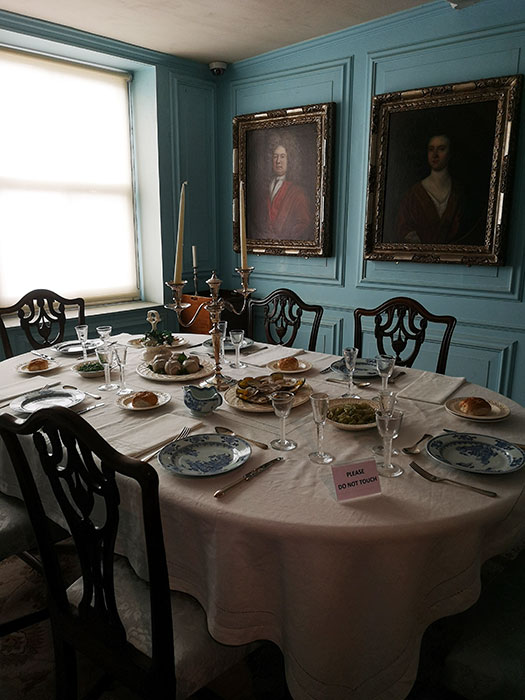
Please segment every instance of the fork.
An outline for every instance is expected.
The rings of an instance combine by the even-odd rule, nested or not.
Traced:
[[[141,461],[148,461],[157,454],[167,445],[174,441],[178,441],[187,437],[191,431],[191,427],[185,425],[177,436],[168,440],[159,447],[153,451],[141,457],[140,456]]]
[[[409,464],[414,470],[424,478],[434,483],[441,482],[449,483],[458,486],[472,490],[479,493],[493,498],[498,497],[498,494],[492,491],[487,490],[447,478],[439,477],[424,470],[420,465],[413,461]]]

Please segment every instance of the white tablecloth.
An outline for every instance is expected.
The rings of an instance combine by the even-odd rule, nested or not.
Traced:
[[[496,500],[449,485],[429,483],[410,469],[407,455],[398,458],[406,473],[397,479],[381,479],[382,494],[345,502],[336,502],[330,467],[315,465],[306,457],[316,444],[309,403],[294,409],[288,422],[288,434],[300,444],[297,450],[283,454],[285,461],[217,500],[212,494],[238,477],[239,472],[203,479],[180,479],[159,467],[162,515],[171,585],[197,597],[206,610],[211,633],[222,642],[235,644],[261,639],[272,639],[283,651],[289,688],[294,700],[400,700],[408,694],[416,675],[421,634],[433,620],[468,608],[479,595],[479,568],[485,559],[519,543],[525,535],[525,469],[505,476],[484,476],[446,470],[421,453],[416,460],[432,471],[499,492]],[[525,408],[480,387],[463,384],[455,394],[496,398],[512,408],[510,416],[502,422],[481,424],[453,416],[440,405],[400,398],[405,415],[398,445],[411,444],[425,432],[437,434],[444,428],[488,434],[524,442]],[[133,426],[148,440],[147,420],[173,414],[177,426],[188,413],[182,401],[182,384],[155,384],[173,395],[172,403],[155,411],[131,414],[113,405],[114,397],[106,397],[106,407],[86,414],[86,418],[111,440]],[[278,435],[278,420],[271,414],[240,412],[225,404],[196,432],[211,432],[215,425],[230,426],[243,435],[267,442]],[[371,457],[370,448],[380,441],[376,429],[349,433],[327,425],[324,447],[336,455],[338,464]],[[122,533],[118,545],[140,574],[146,575],[136,543],[142,530],[132,496],[122,490]],[[318,373],[334,358],[307,352],[301,357],[315,365],[305,376],[312,387],[338,397],[346,387],[328,382]],[[98,386],[99,380],[83,380],[72,373],[67,359],[52,375],[81,388]],[[132,373],[141,356],[138,350],[129,353],[129,385],[150,389],[154,384]],[[0,454],[0,490],[17,493],[3,450]],[[19,357],[0,363],[0,379],[12,388]],[[246,471],[278,454],[255,448]],[[419,372],[410,369],[395,385],[398,390],[412,382]],[[265,372],[256,367],[235,371],[223,370],[237,377]],[[364,397],[373,397],[380,385],[376,380],[371,387],[360,390]]]

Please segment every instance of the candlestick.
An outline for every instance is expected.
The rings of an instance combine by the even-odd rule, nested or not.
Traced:
[[[174,273],[174,281],[179,284],[182,280],[183,245],[184,227],[185,201],[185,188],[188,182],[184,181],[181,186],[179,209],[178,230],[176,254]]]
[[[241,268],[247,268],[247,252],[246,233],[245,202],[244,183],[241,179],[240,183],[239,194],[240,227],[240,241],[241,263]]]
[[[196,247],[194,244],[192,247],[192,266],[193,268],[197,268],[197,254]]]

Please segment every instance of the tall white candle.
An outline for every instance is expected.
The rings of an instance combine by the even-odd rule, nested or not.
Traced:
[[[240,241],[241,263],[241,268],[247,268],[247,254],[246,231],[245,204],[244,182],[240,180],[239,195],[240,225]]]
[[[178,231],[176,253],[174,273],[174,279],[175,283],[181,283],[182,279],[183,246],[184,228],[185,198],[185,189],[188,182],[184,181],[181,186],[179,210]]]
[[[192,265],[195,269],[197,266],[197,259],[196,246],[193,245],[192,248]]]

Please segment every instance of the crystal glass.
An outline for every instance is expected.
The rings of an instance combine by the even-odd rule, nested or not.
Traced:
[[[385,391],[387,390],[388,380],[392,374],[394,369],[395,363],[395,358],[392,356],[383,354],[376,356],[376,366],[378,374],[382,377],[382,390]]]
[[[383,463],[378,465],[378,472],[380,476],[391,477],[396,477],[403,474],[403,469],[397,465],[392,463],[392,443],[394,439],[398,437],[403,417],[403,412],[398,410],[394,410],[390,413],[381,410],[376,413],[376,424],[379,432],[383,439],[384,458]]]
[[[77,337],[82,346],[83,358],[84,362],[88,359],[88,355],[86,347],[86,343],[88,339],[88,324],[82,324],[75,326]]]
[[[227,331],[227,327],[228,323],[227,321],[222,321],[218,323],[218,328],[221,334],[220,341],[220,350],[219,363],[223,366],[228,363],[225,353],[225,343]]]
[[[100,326],[96,327],[96,330],[98,334],[103,341],[105,345],[107,344],[112,331],[112,326],[108,325],[104,325],[106,326]]]
[[[323,446],[324,426],[326,422],[329,398],[328,394],[321,392],[311,394],[310,399],[314,421],[317,429],[317,451],[309,453],[309,458],[312,462],[320,464],[328,464],[334,460],[334,456],[323,451]]]
[[[230,364],[231,367],[235,369],[245,368],[247,364],[240,362],[240,348],[244,339],[244,330],[234,329],[236,330],[230,330],[229,337],[230,335],[230,340],[235,349],[235,362]]]
[[[396,396],[396,392],[387,390],[388,391],[380,391],[378,395],[374,399],[377,403],[378,407],[377,411],[391,413],[394,411],[397,401]],[[373,453],[380,456],[384,454],[384,449],[382,444],[380,445],[375,445],[372,449]],[[392,456],[396,456],[400,453],[394,447],[392,450]]]
[[[280,439],[272,440],[270,444],[274,449],[287,451],[295,449],[298,444],[291,440],[287,440],[285,436],[285,421],[291,410],[294,398],[294,394],[290,392],[280,391],[272,394],[271,397],[272,405],[276,416],[278,416],[280,420]]]
[[[110,373],[114,350],[113,348],[104,344],[95,348],[96,354],[99,361],[104,366],[105,383],[99,387],[99,390],[106,391],[112,391],[119,388],[118,384],[111,382]]]
[[[125,369],[127,357],[127,351],[128,349],[126,345],[118,345],[118,344],[113,347],[114,356],[117,362],[119,368],[120,376],[120,388],[116,395],[125,395],[133,393],[133,389],[127,387],[125,375]]]
[[[345,398],[361,398],[355,391],[353,381],[353,377],[357,359],[358,349],[353,347],[344,348],[343,355],[348,375],[348,387],[346,392],[341,396]]]

